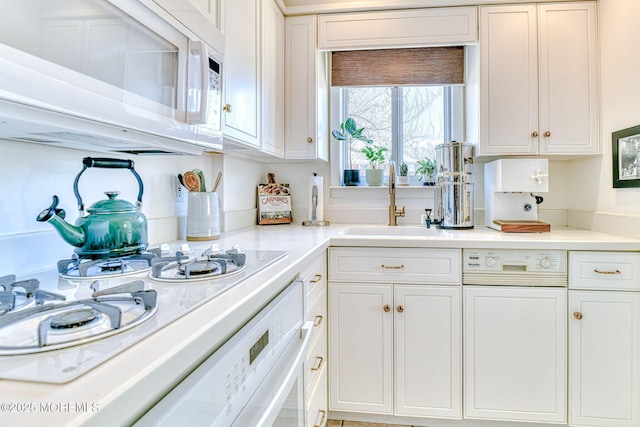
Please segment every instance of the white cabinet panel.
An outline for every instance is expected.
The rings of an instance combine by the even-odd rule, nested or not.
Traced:
[[[597,154],[599,150],[598,137],[598,95],[596,78],[597,62],[596,27],[596,2],[589,3],[547,4],[539,4],[539,46],[540,62],[539,67],[540,99],[539,136],[540,153],[557,154]]]
[[[599,153],[598,132],[599,109],[597,80],[596,2],[577,2],[531,5],[496,5],[480,7],[480,144],[479,155],[546,154],[574,155],[581,154],[595,154]]]
[[[261,57],[262,83],[261,110],[262,114],[261,121],[262,125],[261,146],[263,151],[279,157],[284,157],[284,48],[285,38],[284,17],[274,0],[261,0],[262,6],[262,53]]]
[[[570,268],[570,288],[579,289],[622,290],[640,290],[640,253],[594,252],[586,252],[572,251],[569,256]]]
[[[260,74],[259,39],[260,29],[258,0],[226,0],[225,7],[225,38],[226,42],[223,80],[224,92],[223,132],[224,136],[249,145],[258,146],[259,102]]]
[[[519,5],[517,6],[481,7],[480,14],[481,114],[481,154],[502,154],[537,153],[537,139],[530,136],[538,127],[538,78],[537,23],[534,5]]]
[[[569,322],[570,344],[569,348],[570,384],[569,394],[570,404],[570,425],[604,427],[630,427],[640,425],[640,333],[640,293],[621,292],[570,291],[570,318]]]
[[[330,262],[329,278],[334,280],[405,283],[461,284],[461,251],[457,249],[429,249],[397,248],[393,249],[377,248],[331,248],[329,252]]]
[[[461,287],[420,286],[413,285],[405,286],[395,285],[394,290],[395,322],[394,326],[395,348],[395,387],[396,393],[395,412],[399,415],[462,418],[462,369],[461,354],[462,350],[461,303]]]
[[[315,16],[286,17],[285,25],[285,159],[293,159],[328,160],[328,85],[327,52],[317,53],[317,24]]]
[[[456,45],[473,43],[477,42],[477,7],[457,7],[455,8],[437,8],[396,11],[382,11],[330,14],[320,15],[318,19],[319,27],[318,31],[319,37],[318,48],[329,50],[386,48],[420,46],[441,44]]]
[[[330,338],[329,353],[329,383],[330,391],[329,410],[350,410],[362,412],[393,414],[392,387],[393,363],[393,310],[393,285],[378,285],[329,283],[329,334]]]
[[[465,418],[500,420],[551,422],[563,423],[566,419],[567,364],[566,349],[566,289],[558,289],[501,287],[502,288],[469,286],[464,289],[465,401]]]

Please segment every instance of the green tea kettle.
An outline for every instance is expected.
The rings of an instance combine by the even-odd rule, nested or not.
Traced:
[[[76,247],[75,252],[82,258],[98,259],[125,256],[143,252],[148,246],[147,221],[145,216],[139,211],[142,205],[143,185],[141,178],[135,170],[133,160],[85,157],[83,161],[83,167],[76,177],[74,183],[74,193],[76,197],[80,214],[74,226],[65,221],[65,210],[56,208],[60,199],[54,194],[52,205],[40,213],[36,220],[40,222],[50,222],[66,242]],[[108,198],[95,203],[87,209],[86,216],[83,202],[78,190],[79,179],[86,169],[92,167],[113,169],[118,168],[129,169],[137,180],[139,187],[138,197],[135,205],[127,201],[116,199],[120,192],[114,191],[105,192]]]

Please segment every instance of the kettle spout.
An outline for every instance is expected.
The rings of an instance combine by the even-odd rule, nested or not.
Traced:
[[[56,208],[59,202],[59,198],[54,194],[52,206],[40,212],[36,220],[40,222],[49,222],[58,232],[64,240],[72,246],[81,247],[86,243],[86,233],[82,228],[69,224],[65,219],[65,210]]]

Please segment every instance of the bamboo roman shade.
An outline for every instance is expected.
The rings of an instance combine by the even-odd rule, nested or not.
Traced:
[[[459,85],[464,84],[464,46],[459,46],[446,47],[410,48],[370,50],[336,51],[332,52],[332,86],[385,86],[408,85]]]

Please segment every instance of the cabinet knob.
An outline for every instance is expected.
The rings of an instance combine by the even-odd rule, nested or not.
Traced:
[[[383,307],[384,312],[390,312],[391,310],[391,306],[387,304],[386,303]]]
[[[583,318],[583,314],[580,312],[575,312],[574,311],[573,316],[576,320],[581,320]]]
[[[397,312],[399,313],[403,313],[404,311],[404,307],[402,305],[398,305],[397,308]]]
[[[539,135],[537,131],[534,131],[530,134],[532,135],[530,136],[535,138],[539,136],[537,135]]]
[[[312,137],[308,137],[307,140],[308,143],[313,143],[313,139]]]
[[[230,113],[232,110],[232,108],[230,104],[225,104],[223,107],[223,111],[228,112],[226,113]]]
[[[549,137],[551,136],[551,132],[549,131],[545,131],[543,134],[544,137]]]

